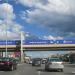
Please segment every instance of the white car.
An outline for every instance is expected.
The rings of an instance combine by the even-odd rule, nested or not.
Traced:
[[[64,61],[62,61],[58,58],[48,58],[45,64],[45,69],[46,71],[51,70],[60,70],[62,73],[64,68],[63,62]]]

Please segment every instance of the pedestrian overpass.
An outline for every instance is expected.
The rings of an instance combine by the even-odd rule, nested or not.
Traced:
[[[23,51],[61,51],[59,50],[64,51],[70,51],[73,50],[71,51],[75,50],[75,40],[26,40],[28,41],[24,40],[23,41],[23,45],[22,43]],[[8,51],[16,51],[16,41],[14,40],[9,40],[7,43],[7,47]],[[0,49],[1,51],[5,51],[6,47],[6,45],[5,41],[0,41]]]

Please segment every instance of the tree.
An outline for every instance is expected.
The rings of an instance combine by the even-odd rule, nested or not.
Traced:
[[[21,47],[21,40],[17,40],[16,43],[16,51],[20,51]]]

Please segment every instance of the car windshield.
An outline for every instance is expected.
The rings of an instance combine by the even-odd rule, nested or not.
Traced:
[[[2,61],[2,58],[0,58],[0,61]]]
[[[49,61],[56,62],[61,62],[63,60],[54,58],[53,59],[49,59]]]
[[[10,61],[12,59],[8,58],[0,58],[0,61]]]

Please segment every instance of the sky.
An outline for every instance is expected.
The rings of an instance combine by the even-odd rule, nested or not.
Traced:
[[[61,40],[65,39],[70,40],[75,39],[75,0],[0,0],[0,40],[11,39],[20,39],[20,34],[22,31],[25,39],[27,38],[30,39],[37,39],[54,40]],[[50,54],[54,54],[53,53],[48,51],[49,52],[39,52],[37,53],[33,52],[28,52],[27,55],[32,55],[30,56],[35,55],[32,57],[36,56],[40,56],[41,55],[46,56]],[[56,53],[65,53],[63,52],[53,52]],[[39,53],[40,53],[41,54],[37,54]]]
[[[7,32],[7,39],[20,39],[20,35],[21,31],[23,32],[25,37],[29,37],[34,38],[34,37],[36,38],[49,40],[53,39],[57,40],[56,39],[62,40],[63,39],[75,39],[75,0],[0,0],[0,39],[6,39],[6,30]]]
[[[36,57],[42,58],[46,58],[52,56],[50,55],[61,54],[59,55],[64,54],[68,53],[69,52],[63,51],[64,52],[60,51],[53,51],[55,52],[51,51],[30,51],[32,52],[28,51],[25,51],[26,56],[29,56],[33,58],[38,58]]]

